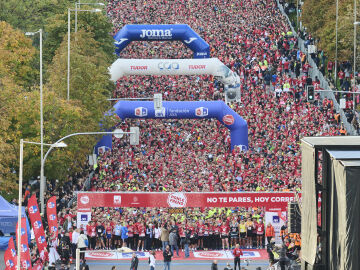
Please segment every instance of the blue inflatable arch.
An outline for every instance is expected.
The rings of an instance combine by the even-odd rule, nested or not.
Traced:
[[[247,122],[222,101],[163,101],[163,110],[154,112],[154,103],[151,101],[118,101],[113,108],[115,113],[123,120],[127,118],[164,119],[210,119],[214,118],[218,120],[226,127],[230,130],[231,142],[231,150],[236,146],[240,147],[245,152],[248,148],[248,131]],[[105,146],[112,149],[112,139],[111,135],[107,135],[100,140],[96,146],[96,152],[99,147]],[[140,135],[140,142],[141,140],[141,133]]]
[[[166,41],[166,40],[170,41],[177,40],[181,41],[194,52],[194,58],[210,58],[210,49],[209,44],[205,41],[191,28],[185,24],[180,24],[168,25],[164,24],[162,25],[126,25],[114,36],[116,49],[115,52],[119,55],[122,50],[132,41]]]

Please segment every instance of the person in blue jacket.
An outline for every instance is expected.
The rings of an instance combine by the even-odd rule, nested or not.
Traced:
[[[129,225],[125,222],[121,229],[121,236],[123,244],[123,247],[127,247],[128,231],[127,225]]]

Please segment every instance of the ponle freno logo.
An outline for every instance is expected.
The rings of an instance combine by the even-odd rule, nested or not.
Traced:
[[[97,257],[104,258],[113,256],[113,253],[109,252],[90,252],[86,255],[93,257]]]
[[[235,121],[233,116],[228,114],[224,116],[223,119],[222,119],[225,125],[230,125],[234,124],[234,120]]]
[[[114,195],[113,200],[114,204],[121,204],[121,196],[119,195]]]
[[[89,202],[89,197],[86,195],[84,195],[80,197],[80,202],[83,204],[88,204]]]
[[[169,206],[172,207],[185,207],[187,202],[187,199],[184,193],[180,193],[181,192],[177,193],[169,193],[167,201]]]

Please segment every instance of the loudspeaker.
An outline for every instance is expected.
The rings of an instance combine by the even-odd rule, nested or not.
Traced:
[[[301,215],[300,208],[297,202],[289,202],[288,205],[288,232],[291,233],[301,233]]]

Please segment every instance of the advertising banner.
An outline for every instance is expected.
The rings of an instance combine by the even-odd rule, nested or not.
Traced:
[[[109,72],[111,76],[111,80],[115,82],[123,76],[138,75],[212,75],[219,79],[223,84],[236,86],[236,87],[240,88],[240,78],[236,73],[232,71],[217,58],[197,59],[124,59],[120,58],[115,61],[109,69]]]
[[[57,239],[58,235],[58,222],[57,218],[56,201],[56,196],[52,196],[48,201],[46,207],[48,208],[46,209],[49,231],[50,229],[50,234],[54,234]]]
[[[176,24],[144,25],[136,24],[134,25],[126,25],[114,36],[116,49],[115,52],[119,55],[122,50],[132,41],[174,41],[176,40],[181,41],[189,48],[194,52],[194,58],[208,58],[210,55],[210,47],[208,43],[204,40],[191,28],[185,24]]]
[[[14,243],[12,236],[9,240],[8,245],[8,247],[4,254],[4,259],[6,268],[4,269],[9,270],[15,270],[17,265],[17,260],[16,251]]]
[[[41,218],[39,209],[35,193],[34,195],[32,195],[28,201],[28,209],[29,217],[31,222],[35,237],[37,246],[40,254],[42,254],[46,249],[47,251],[47,244],[45,236],[43,224]]]
[[[153,101],[118,101],[113,108],[108,114],[116,113],[120,119],[133,118],[139,118],[154,119],[158,118],[173,119],[209,119],[214,118],[220,121],[220,123],[230,130],[231,144],[231,149],[235,149],[235,146],[240,147],[242,151],[248,151],[248,129],[247,122],[226,104],[222,101],[162,101],[163,110],[155,111]],[[96,146],[96,152],[99,147],[105,146],[112,149],[112,139],[111,135],[106,135],[100,140]]]
[[[264,193],[259,192],[249,193],[198,193],[194,192],[184,193],[178,192],[174,193],[162,192],[129,192],[131,193],[123,192],[116,193],[114,192],[77,192],[77,204],[79,212],[89,212],[92,207],[168,207],[172,208],[195,207],[264,207],[268,210],[275,209],[281,209],[286,212],[287,203],[295,200],[294,193]]]
[[[277,212],[265,212],[265,222],[266,222],[265,226],[269,223],[271,223],[274,228],[275,234],[275,243],[277,244],[281,244],[282,242],[280,235],[280,231],[282,226],[285,225],[286,219],[286,211],[279,211]],[[265,237],[265,239],[267,245],[267,240]]]
[[[28,245],[28,237],[26,227],[26,218],[22,218],[21,221],[21,234],[19,237],[18,232],[18,228],[19,224],[17,224],[16,232],[16,236],[17,244],[20,237],[21,252],[20,257],[21,255],[21,259],[20,261],[21,265],[21,269],[32,269],[30,254],[30,253]]]
[[[81,228],[85,231],[83,232],[86,233],[86,226],[91,220],[91,212],[77,212],[77,228]]]

